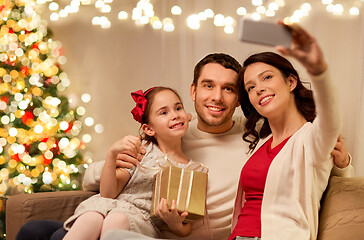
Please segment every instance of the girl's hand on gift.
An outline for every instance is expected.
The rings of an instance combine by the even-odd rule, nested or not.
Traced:
[[[158,206],[157,213],[160,218],[166,223],[171,231],[178,236],[182,237],[186,236],[190,234],[192,228],[192,224],[190,223],[183,223],[188,214],[188,212],[184,212],[180,214],[178,212],[176,206],[176,201],[172,200],[171,206],[171,210],[168,209],[167,199],[162,198]]]

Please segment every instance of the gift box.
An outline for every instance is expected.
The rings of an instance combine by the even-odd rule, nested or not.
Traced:
[[[151,216],[156,218],[157,214],[156,211],[161,199],[163,198],[167,199],[168,206],[170,207],[172,200],[176,200],[177,211],[181,213],[185,211],[189,213],[185,220],[195,220],[204,216],[205,212],[207,181],[208,177],[207,173],[192,171],[172,166],[168,166],[156,174],[154,178],[154,185],[151,209]]]

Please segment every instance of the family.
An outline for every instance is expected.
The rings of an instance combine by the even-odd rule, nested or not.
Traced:
[[[192,116],[185,112],[181,98],[175,90],[167,87],[157,86],[144,91],[133,92],[132,97],[136,104],[132,112],[133,118],[141,124],[142,136],[126,136],[112,145],[104,161],[91,164],[85,175],[83,187],[87,190],[99,190],[100,193],[82,202],[71,217],[63,223],[47,220],[39,220],[26,223],[18,233],[16,240],[37,239],[97,239],[108,240],[131,239],[214,239],[218,240],[281,239],[317,239],[320,201],[331,175],[354,176],[353,169],[341,135],[341,120],[337,97],[324,56],[315,38],[297,24],[288,25],[294,38],[290,48],[278,46],[274,49],[283,55],[293,57],[305,67],[311,79],[311,90],[303,85],[297,72],[287,59],[273,52],[263,52],[252,55],[245,60],[242,66],[231,56],[221,53],[206,55],[195,67],[190,92],[197,114]],[[207,213],[205,218],[186,223],[187,212],[178,213],[175,200],[169,207],[163,198],[157,209],[159,220],[151,219],[150,212],[153,184],[153,174],[141,171],[139,165],[154,168],[166,161],[177,167],[186,168],[197,162],[202,163],[204,172],[208,172],[207,199],[206,203]],[[235,116],[234,111],[239,105],[245,116]]]

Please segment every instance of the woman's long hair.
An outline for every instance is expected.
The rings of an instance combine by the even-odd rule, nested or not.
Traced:
[[[290,76],[294,77],[297,81],[297,85],[293,91],[295,98],[295,102],[298,110],[304,117],[307,121],[311,122],[315,119],[316,115],[315,107],[312,90],[307,89],[302,83],[297,72],[289,61],[285,58],[273,52],[262,52],[250,56],[244,61],[243,66],[239,74],[238,79],[239,101],[244,114],[247,119],[243,136],[244,141],[248,142],[250,151],[253,151],[257,144],[260,138],[266,137],[272,133],[267,119],[259,114],[250,102],[248,94],[244,86],[244,74],[248,66],[257,62],[261,62],[273,66],[279,70],[285,80]],[[257,129],[257,124],[261,119],[263,123],[260,130]]]

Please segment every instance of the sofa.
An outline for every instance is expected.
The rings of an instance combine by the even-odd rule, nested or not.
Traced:
[[[331,177],[329,183],[322,200],[322,207],[320,213],[318,240],[359,240],[364,239],[364,177],[347,178],[345,177]],[[97,193],[90,191],[64,191],[62,192],[52,192],[16,195],[9,197],[6,203],[6,234],[8,240],[13,240],[21,226],[28,221],[38,219],[45,219],[63,221],[67,219],[74,211],[80,202]]]

